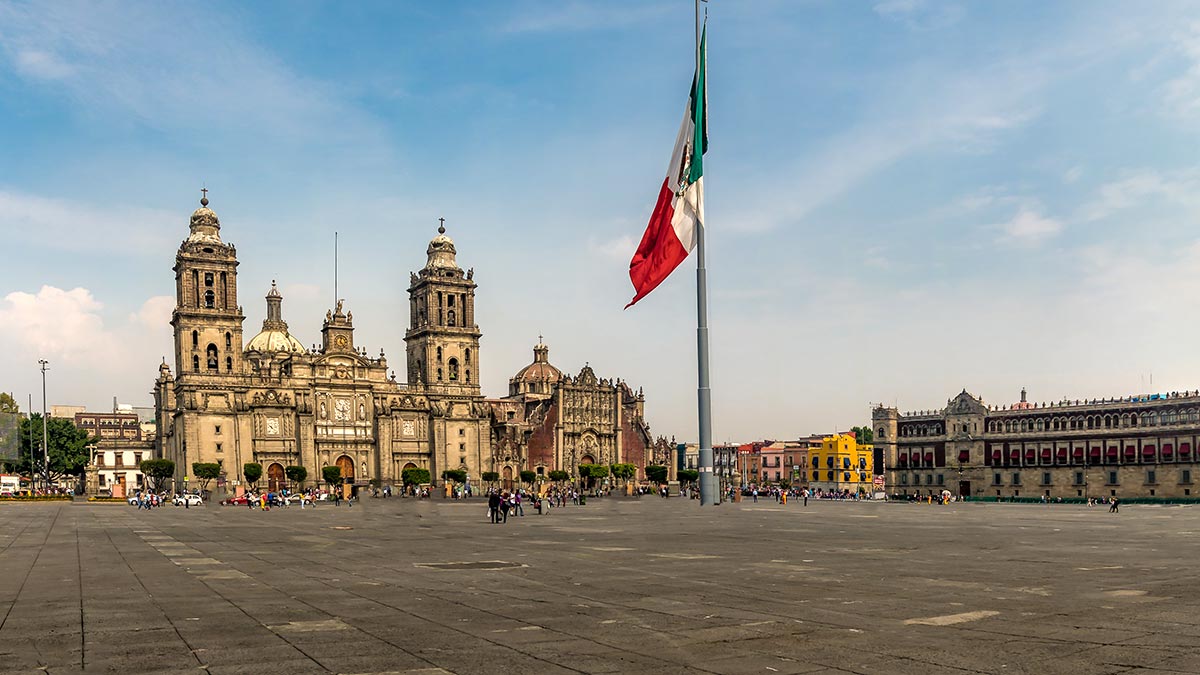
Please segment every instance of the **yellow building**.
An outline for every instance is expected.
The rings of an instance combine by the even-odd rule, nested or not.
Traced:
[[[809,448],[809,487],[814,490],[830,491],[871,492],[873,481],[873,446],[868,444],[859,444],[854,434],[836,434],[823,439],[819,447]]]

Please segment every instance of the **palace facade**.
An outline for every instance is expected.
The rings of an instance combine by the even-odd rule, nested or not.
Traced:
[[[1200,392],[1178,392],[1104,399],[1030,403],[1023,389],[1018,403],[994,407],[963,390],[940,410],[901,414],[896,408],[877,406],[872,412],[875,448],[882,448],[889,494],[930,495],[946,490],[959,495],[1005,497],[1192,497],[1197,444],[1200,440]]]
[[[190,234],[182,243],[175,258],[176,305],[171,320],[174,337],[174,369],[163,361],[155,387],[159,455],[175,461],[177,483],[185,480],[195,462],[219,463],[229,485],[241,480],[244,463],[260,463],[265,471],[260,484],[275,490],[287,485],[286,466],[305,466],[308,484],[320,483],[323,467],[338,466],[348,491],[370,484],[398,484],[404,468],[428,468],[436,484],[446,469],[463,469],[473,483],[486,471],[496,471],[510,487],[524,469],[543,475],[559,468],[575,475],[581,463],[634,463],[643,478],[650,438],[644,415],[644,396],[621,381],[597,378],[588,365],[575,377],[566,376],[548,363],[546,345],[535,346],[535,361],[512,379],[508,398],[484,398],[478,381],[481,331],[475,320],[476,285],[473,272],[457,265],[457,249],[442,225],[427,247],[425,266],[410,275],[404,382],[398,382],[383,349],[374,357],[355,342],[353,316],[341,300],[323,317],[320,345],[309,349],[291,333],[283,312],[283,297],[273,283],[265,298],[266,314],[261,330],[248,341],[243,340],[244,317],[238,297],[236,248],[220,238],[220,223],[205,197],[190,219]]]

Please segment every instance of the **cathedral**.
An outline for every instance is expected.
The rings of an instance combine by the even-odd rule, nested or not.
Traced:
[[[258,463],[264,468],[260,487],[278,489],[289,485],[285,467],[305,466],[309,485],[320,482],[323,467],[339,466],[347,493],[369,485],[399,485],[404,468],[427,468],[438,486],[445,469],[462,469],[473,484],[486,472],[496,471],[505,487],[513,487],[523,470],[543,477],[558,469],[577,477],[580,464],[634,463],[640,480],[654,447],[644,415],[644,395],[623,381],[598,378],[588,365],[573,377],[549,364],[548,348],[538,340],[533,361],[509,381],[509,396],[490,400],[481,393],[479,374],[481,331],[475,321],[476,285],[473,272],[458,266],[456,246],[441,224],[427,248],[425,267],[410,275],[405,367],[407,383],[398,382],[383,351],[373,357],[355,343],[353,316],[341,300],[323,318],[320,345],[310,349],[290,333],[283,312],[283,297],[273,282],[265,297],[266,315],[260,332],[244,342],[244,316],[238,300],[236,247],[220,238],[220,223],[205,194],[190,221],[190,233],[177,252],[175,264],[176,305],[171,318],[174,340],[174,370],[163,361],[154,389],[158,426],[157,453],[176,462],[176,482],[181,486],[197,461],[222,466],[221,485],[239,485],[244,463]]]

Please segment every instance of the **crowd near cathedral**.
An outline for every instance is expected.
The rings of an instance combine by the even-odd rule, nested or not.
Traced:
[[[221,237],[221,223],[205,196],[190,218],[190,232],[177,251],[174,268],[177,301],[172,316],[175,364],[161,363],[154,391],[160,453],[174,461],[179,482],[194,462],[219,463],[229,481],[237,480],[244,463],[262,464],[265,483],[274,490],[285,483],[285,466],[304,466],[310,477],[320,477],[324,467],[337,466],[347,485],[400,484],[403,470],[412,467],[427,468],[436,483],[446,470],[463,470],[471,480],[493,470],[509,488],[524,470],[544,476],[558,469],[575,476],[582,464],[634,464],[641,480],[654,444],[645,417],[643,393],[621,380],[599,377],[586,365],[575,375],[565,374],[549,362],[549,348],[538,339],[531,363],[509,380],[507,397],[484,397],[479,380],[482,332],[476,321],[476,279],[458,264],[456,246],[442,223],[427,247],[424,265],[410,275],[404,363],[397,369],[382,351],[375,357],[355,342],[353,312],[343,299],[311,322],[320,322],[321,343],[309,349],[291,333],[284,312],[284,298],[274,283],[265,292],[266,316],[259,331],[247,340],[237,279],[239,262],[236,248]]]

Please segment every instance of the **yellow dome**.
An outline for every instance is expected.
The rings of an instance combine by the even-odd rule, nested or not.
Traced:
[[[308,350],[295,338],[285,330],[264,330],[248,342],[244,350],[266,353],[287,352],[304,353]]]

